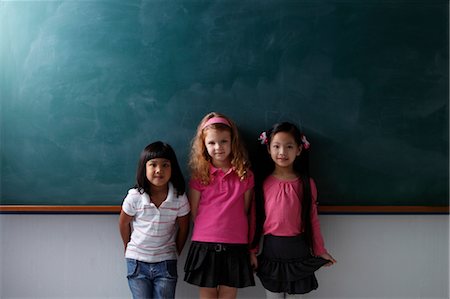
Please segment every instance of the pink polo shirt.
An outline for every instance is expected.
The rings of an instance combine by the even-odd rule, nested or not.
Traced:
[[[204,185],[197,180],[191,180],[189,184],[191,188],[195,189],[201,193],[196,217],[193,230],[192,241],[237,244],[248,244],[248,219],[245,210],[245,206],[244,195],[246,191],[254,187],[254,180],[253,173],[249,171],[246,179],[242,181],[232,169],[225,173],[220,169],[211,166],[210,171],[211,177],[211,181],[209,185]]]
[[[294,236],[299,234],[305,230],[301,225],[301,199],[303,199],[303,185],[300,178],[289,180],[282,180],[270,175],[264,182],[263,186],[264,192],[266,218],[263,229],[265,235],[269,234],[277,236]],[[320,225],[317,210],[317,190],[314,181],[310,179],[312,197],[311,212],[312,243],[313,250],[315,255],[320,255],[327,252],[325,248],[323,238],[320,229]]]

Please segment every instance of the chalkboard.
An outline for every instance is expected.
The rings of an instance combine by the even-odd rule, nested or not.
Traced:
[[[231,117],[238,125],[251,153],[256,147],[259,133],[278,121],[293,121],[305,131],[311,142],[311,170],[319,188],[320,204],[332,206],[448,206],[449,190],[449,59],[449,1],[349,1],[240,0],[236,1],[164,1],[4,1],[0,3],[1,111],[1,205],[120,205],[129,187],[133,185],[139,152],[151,141],[163,140],[173,145],[187,179],[187,162],[191,139],[201,118],[210,111],[219,111]]]

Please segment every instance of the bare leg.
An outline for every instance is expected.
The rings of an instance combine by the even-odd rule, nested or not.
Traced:
[[[218,289],[216,288],[209,288],[201,287],[200,290],[200,299],[217,299],[218,297]]]
[[[223,299],[235,299],[237,295],[237,288],[230,287],[222,285],[221,284],[218,288],[218,298]]]

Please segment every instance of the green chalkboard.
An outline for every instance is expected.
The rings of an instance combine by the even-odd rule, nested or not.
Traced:
[[[239,126],[250,151],[255,150],[258,134],[279,120],[293,121],[305,130],[312,144],[311,168],[318,185],[321,205],[422,205],[431,206],[448,205],[449,183],[449,56],[449,1],[379,1],[375,0],[323,1],[264,0],[214,1],[119,1],[0,1],[1,175],[1,205],[119,205],[134,180],[138,156],[144,146],[155,140],[165,140],[175,148],[187,179],[187,160],[191,139],[202,116],[211,111],[219,111],[233,118]]]

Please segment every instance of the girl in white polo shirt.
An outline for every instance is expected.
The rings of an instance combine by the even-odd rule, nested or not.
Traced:
[[[213,112],[205,116],[199,125],[193,142],[190,162],[192,177],[190,184],[189,198],[191,205],[194,224],[191,244],[185,266],[185,281],[200,287],[200,298],[236,298],[237,288],[241,288],[255,285],[248,247],[249,231],[249,211],[252,198],[253,175],[249,168],[246,152],[241,143],[236,126],[230,119],[221,114]]]
[[[137,182],[124,199],[119,219],[119,227],[124,246],[128,272],[127,276],[130,289],[134,299],[153,298],[174,298],[177,279],[177,257],[181,252],[188,236],[190,207],[185,193],[185,182],[174,151],[168,144],[158,141],[147,146],[141,153],[136,176]]]

